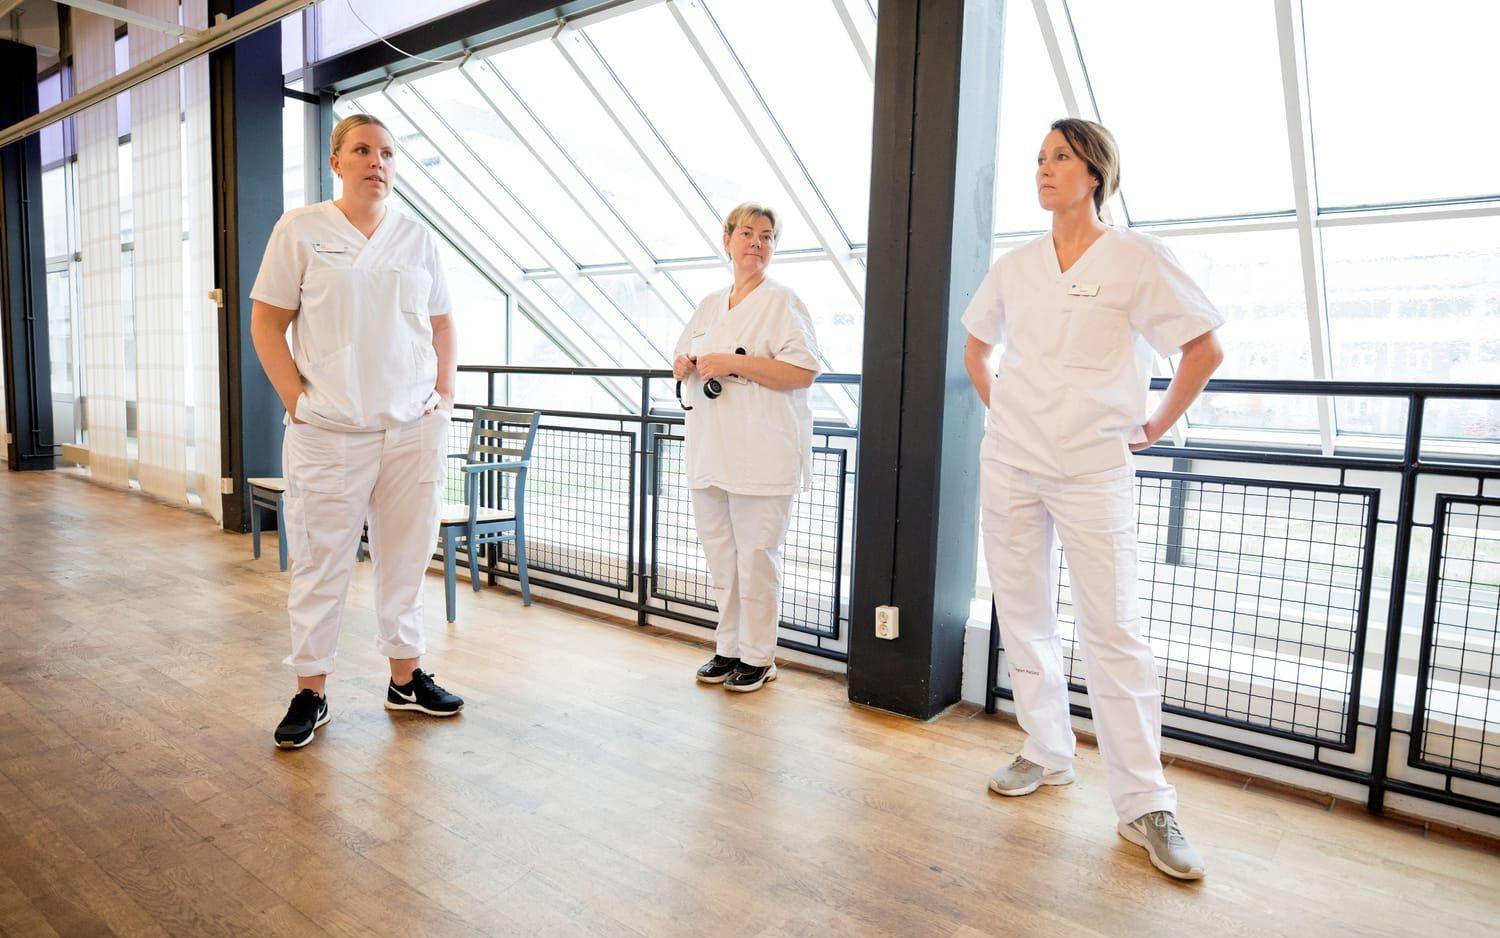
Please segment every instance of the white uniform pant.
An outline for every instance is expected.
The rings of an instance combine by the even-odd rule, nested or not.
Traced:
[[[384,657],[402,659],[418,657],[425,652],[423,585],[437,537],[449,415],[437,411],[392,431],[336,432],[308,424],[290,424],[284,429],[283,464],[287,485],[283,519],[290,557],[289,610],[292,650],[285,662],[300,676],[327,674],[333,669],[346,594],[362,529],[367,521],[376,588],[377,647]]]
[[[716,636],[717,653],[761,668],[774,662],[782,580],[782,546],[788,529],[793,495],[758,496],[731,493],[717,487],[691,488],[694,518],[711,577],[719,614]]]
[[[1153,651],[1141,635],[1137,593],[1137,541],[1134,498],[1134,470],[1130,467],[1064,480],[1041,478],[992,459],[981,459],[982,523],[986,559],[1020,724],[1028,736],[1020,755],[1052,771],[1070,768],[1076,743],[1070,720],[1066,671],[1055,608],[1054,527],[1069,565],[1071,592],[1093,720],[1111,799],[1121,821],[1129,822],[1152,810],[1176,811],[1176,791],[1166,782],[1160,759],[1161,701]]]

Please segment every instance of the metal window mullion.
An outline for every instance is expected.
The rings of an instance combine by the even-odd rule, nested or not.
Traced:
[[[1032,0],[1039,27],[1053,67],[1057,83],[1069,116],[1099,122],[1099,111],[1088,78],[1080,47],[1065,0]],[[1117,218],[1128,227],[1129,221],[1122,188],[1105,200],[1101,216],[1108,223]]]
[[[681,295],[661,274],[654,259],[626,222],[529,109],[516,92],[488,62],[469,62],[459,70],[475,90],[560,186],[579,209],[591,219],[611,219],[614,223],[599,225],[601,233],[624,257],[631,270],[641,277],[682,326],[687,322],[680,312]]]
[[[1343,227],[1404,222],[1411,222],[1493,217],[1500,216],[1500,199],[1479,199],[1475,200],[1457,200],[1451,203],[1428,203],[1409,205],[1373,206],[1367,209],[1353,209],[1338,211],[1320,211],[1315,218],[1317,228]]]
[[[874,50],[865,36],[865,32],[860,29],[856,17],[866,21],[871,19],[868,6],[861,0],[831,0],[836,12],[850,38],[856,53],[872,80],[874,76]]]
[[[1285,103],[1297,225],[1313,372],[1314,378],[1325,379],[1332,375],[1321,241],[1317,223],[1317,196],[1315,166],[1313,155],[1301,0],[1276,0],[1275,10],[1282,81]],[[1323,455],[1332,455],[1335,446],[1336,426],[1332,402],[1329,397],[1318,397],[1317,404]]]
[[[711,253],[720,258],[724,257],[721,222],[712,205],[688,174],[635,103],[624,90],[600,54],[579,28],[565,24],[552,36],[553,43],[627,140],[686,216]]]
[[[471,181],[486,181],[488,186],[475,185],[489,203],[543,259],[608,328],[637,356],[641,364],[653,363],[664,355],[630,322],[631,330],[622,331],[617,326],[622,317],[615,315],[614,307],[600,289],[581,273],[579,268],[554,237],[538,226],[546,238],[534,243],[514,221],[520,215],[529,215],[523,205],[494,172],[424,99],[413,87],[411,98],[427,110],[429,120],[423,121],[396,96],[384,95],[387,101],[433,143],[454,168]]]
[[[827,205],[740,64],[721,36],[700,0],[667,0],[667,6],[735,114],[812,230],[817,241],[829,255],[845,284],[860,303],[864,302],[865,270],[852,256],[848,240]]]

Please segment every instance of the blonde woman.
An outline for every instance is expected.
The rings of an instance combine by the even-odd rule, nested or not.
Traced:
[[[1054,607],[1053,537],[1060,537],[1071,573],[1072,594],[1095,729],[1121,837],[1146,849],[1152,864],[1176,879],[1200,879],[1205,865],[1177,825],[1175,790],[1166,782],[1160,759],[1161,702],[1152,649],[1142,638],[1137,596],[1137,551],[1132,452],[1160,439],[1194,400],[1223,358],[1214,331],[1224,320],[1158,239],[1101,221],[1102,202],[1119,186],[1119,155],[1112,135],[1097,123],[1068,118],[1054,122],[1039,151],[1036,181],[1040,205],[1052,213],[1052,231],[998,259],[965,312],[967,370],[989,413],[980,457],[983,543],[1020,723],[1027,736],[1019,755],[990,779],[993,792],[1015,797],[1071,781],[1075,741],[1070,721],[1066,672]],[[1172,382],[1152,415],[1145,419],[1152,348],[1165,357],[1182,352]],[[1004,346],[997,373],[992,363],[995,347]]]
[[[332,133],[329,164],[342,181],[342,197],[287,212],[275,226],[253,289],[252,337],[263,368],[287,410],[282,462],[286,483],[284,524],[292,560],[288,603],[293,648],[287,660],[299,688],[273,738],[280,748],[305,747],[330,717],[324,686],[334,661],[356,546],[367,520],[374,565],[379,647],[390,663],[386,708],[452,717],[464,704],[419,667],[424,652],[423,585],[438,526],[446,444],[456,372],[456,340],[436,240],[421,224],[389,206],[397,150],[391,132],[375,117],[357,113],[340,121]]]
[[[794,291],[766,276],[781,231],[775,210],[752,202],[734,208],[725,221],[723,243],[731,264],[733,283],[705,297],[683,331],[674,353],[674,376],[684,385],[686,482],[691,492],[695,522],[709,568],[719,613],[715,655],[697,671],[697,680],[738,692],[753,692],[776,678],[775,653],[781,583],[781,553],[795,493],[810,484],[812,421],[808,389],[822,369],[810,316]]]

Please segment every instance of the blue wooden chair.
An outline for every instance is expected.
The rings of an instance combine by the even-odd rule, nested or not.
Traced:
[[[526,483],[540,416],[538,412],[502,407],[475,407],[468,451],[453,457],[463,459],[464,504],[445,504],[440,529],[444,566],[447,622],[456,621],[456,551],[462,544],[468,553],[472,589],[477,593],[482,587],[478,562],[484,544],[514,542],[519,582],[524,605],[530,605],[531,599],[526,553],[524,513]],[[504,480],[496,478],[491,486],[491,473],[515,472],[515,485],[506,505]],[[480,504],[482,492],[493,491],[504,508]]]

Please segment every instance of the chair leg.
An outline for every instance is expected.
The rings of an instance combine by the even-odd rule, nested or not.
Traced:
[[[531,602],[531,595],[526,555],[526,545],[524,527],[518,524],[515,530],[515,539],[517,566],[523,601],[523,606],[529,606]]]
[[[367,524],[357,542],[356,553],[356,562],[364,562],[366,555],[364,544],[365,538],[368,533]]]
[[[285,572],[288,568],[287,541],[285,530],[286,526],[286,514],[284,504],[284,496],[278,494],[277,507],[277,529],[280,571]]]
[[[483,549],[475,544],[476,538],[472,536],[468,539],[469,564],[472,588],[475,593],[481,591],[482,585],[479,575],[479,566],[478,557]]]
[[[252,494],[250,516],[253,553],[253,558],[258,560],[261,555],[261,507],[257,504]]]
[[[444,567],[446,610],[447,622],[452,623],[456,621],[456,560],[455,555],[456,547],[453,529],[449,528],[443,531],[444,551]]]

